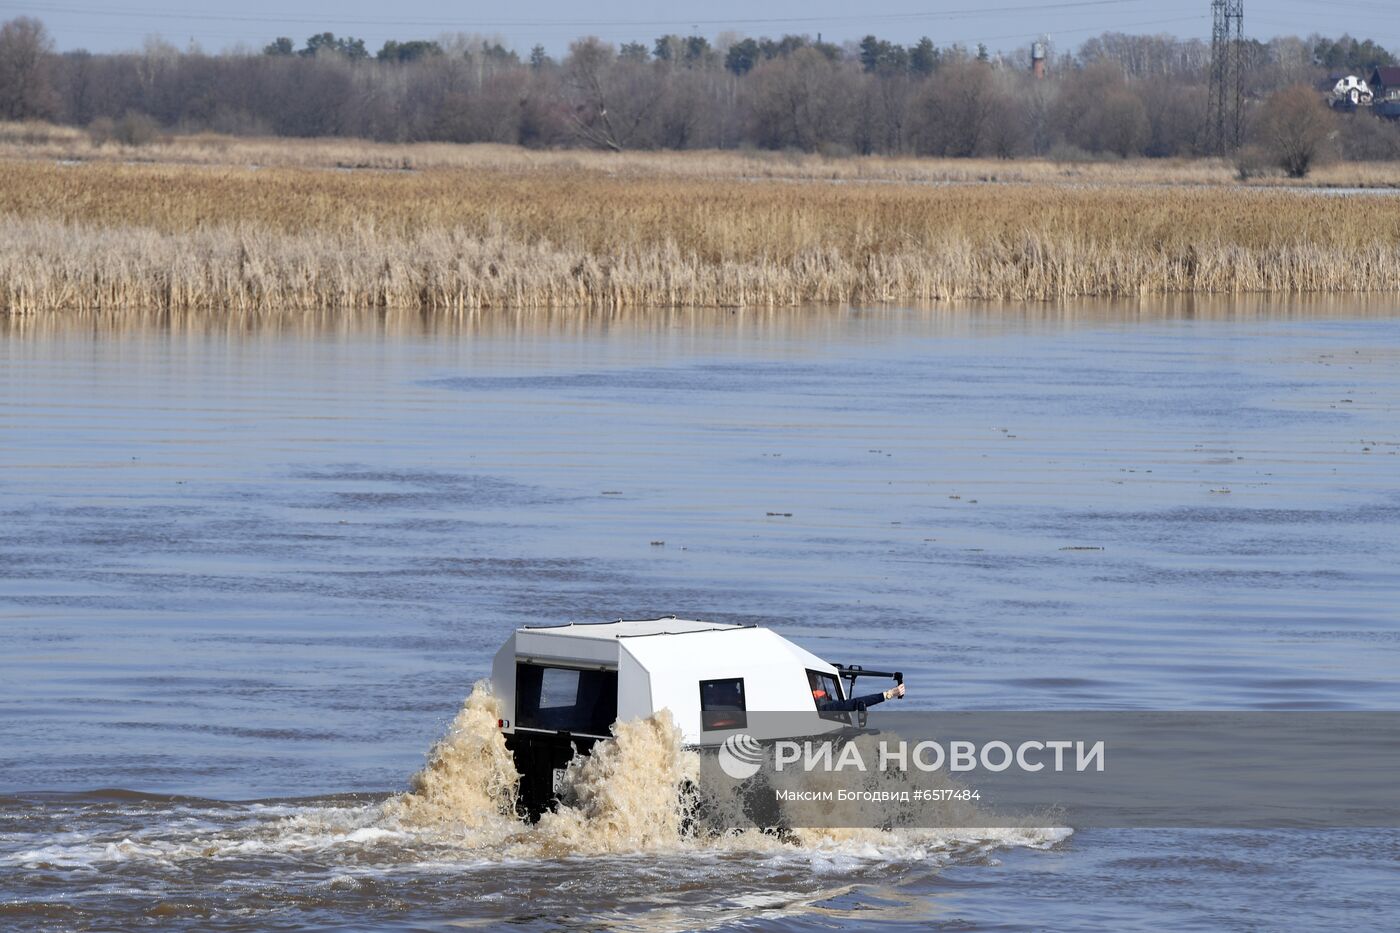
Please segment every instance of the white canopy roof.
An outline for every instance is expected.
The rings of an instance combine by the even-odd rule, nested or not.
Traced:
[[[619,640],[637,637],[728,630],[741,630],[745,626],[666,617],[648,620],[620,620],[602,623],[580,623],[520,628],[515,635],[514,653],[519,657],[545,661],[589,662],[615,667],[619,662]]]
[[[671,634],[699,631],[742,628],[740,625],[683,619],[673,616],[645,620],[620,620],[596,623],[568,623],[560,625],[526,626],[518,631],[523,632],[556,634],[578,637],[607,639],[642,635]]]

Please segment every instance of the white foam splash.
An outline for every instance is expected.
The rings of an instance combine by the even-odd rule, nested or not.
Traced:
[[[615,726],[613,739],[597,743],[591,755],[575,759],[564,772],[562,805],[532,826],[516,817],[517,772],[499,726],[500,704],[485,681],[479,682],[406,791],[378,804],[249,805],[223,808],[200,819],[162,820],[118,838],[103,838],[100,831],[44,840],[45,845],[0,852],[0,864],[31,868],[84,869],[130,861],[178,863],[185,860],[263,857],[300,858],[330,852],[364,866],[465,867],[606,853],[742,855],[802,863],[818,874],[843,874],[870,863],[944,860],[959,855],[1015,847],[1048,848],[1070,836],[1070,829],[1027,826],[985,829],[796,829],[781,835],[750,830],[712,835],[686,833],[688,787],[698,779],[699,757],[683,746],[682,735],[668,711]]]

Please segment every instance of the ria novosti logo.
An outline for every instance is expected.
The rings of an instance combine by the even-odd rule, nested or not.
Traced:
[[[721,744],[717,756],[719,765],[726,775],[735,780],[745,780],[754,776],[760,769],[764,759],[764,752],[758,741],[746,733],[739,733],[729,737]]]
[[[811,740],[780,740],[774,743],[771,762],[775,771],[830,772],[963,772],[983,771],[990,774],[1012,770],[1027,773],[1105,771],[1106,741],[1061,740],[1023,741],[1015,746],[1003,741],[976,742],[964,740],[911,742],[882,740],[872,748],[863,748],[853,741]],[[723,772],[736,781],[753,777],[769,760],[761,743],[748,733],[736,733],[719,745],[717,758]]]

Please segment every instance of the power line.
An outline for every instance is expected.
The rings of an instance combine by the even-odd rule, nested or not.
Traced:
[[[1325,7],[1321,7],[1313,0],[1281,0],[1286,4],[1296,8],[1305,9],[1319,17],[1326,17],[1329,22],[1336,22],[1332,11],[1339,8],[1348,9],[1364,12],[1367,20],[1375,18],[1393,18],[1400,17],[1400,11],[1384,9],[1373,3],[1363,2],[1359,0],[1330,0]]]
[[[1157,25],[1162,25],[1192,21],[1204,21],[1205,15],[1197,14],[1188,16],[1182,16],[1131,23],[1111,24],[1097,23],[1091,26],[1065,30],[1052,30],[1047,33],[1050,37],[1088,33],[1099,33]],[[955,38],[947,41],[966,45],[1015,39],[1024,39],[1029,35],[1038,33],[1034,30],[1027,30],[1014,34],[1007,34],[996,36],[984,36],[973,38]]]
[[[977,44],[1025,39],[1029,35],[1045,33],[1053,37],[1126,30],[1135,28],[1191,22],[1205,22],[1205,15],[1192,15],[1122,23],[1100,22],[1091,26],[1059,30],[1038,30],[1029,28],[1015,33],[973,36],[939,36],[939,42],[946,45],[957,44],[970,47]],[[93,27],[77,27],[63,31],[70,33],[100,36],[120,36],[170,38],[147,30]],[[197,39],[244,42],[264,42],[268,37],[268,33],[241,32],[236,34],[221,32],[189,37]],[[534,32],[517,34],[528,39],[556,35],[575,36],[574,32],[563,32],[561,28],[543,28]]]
[[[1150,0],[1065,0],[1053,3],[978,7],[910,13],[715,19],[698,19],[687,17],[646,20],[542,20],[384,19],[331,16],[309,17],[263,16],[142,9],[107,9],[62,5],[35,8],[35,4],[7,0],[0,3],[0,8],[18,8],[37,13],[56,13],[123,18],[169,19],[188,21],[236,22],[300,25],[324,25],[332,22],[341,26],[423,27],[448,28],[528,28],[535,27],[608,28],[671,26],[678,24],[716,26],[778,25],[799,23],[880,22],[914,21],[1001,14],[1061,11],[1144,4]]]

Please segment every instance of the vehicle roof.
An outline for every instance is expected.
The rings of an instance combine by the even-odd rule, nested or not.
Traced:
[[[708,631],[741,629],[748,627],[736,624],[699,621],[668,616],[654,619],[638,620],[620,620],[596,623],[570,623],[558,625],[527,626],[517,631],[535,634],[553,635],[604,640],[629,637],[690,633]]]
[[[632,656],[645,668],[654,672],[673,672],[678,670],[709,671],[720,669],[731,669],[741,674],[788,665],[834,671],[834,666],[771,630],[755,626],[729,626],[720,638],[694,640],[650,638],[625,641],[621,647],[622,651]]]

